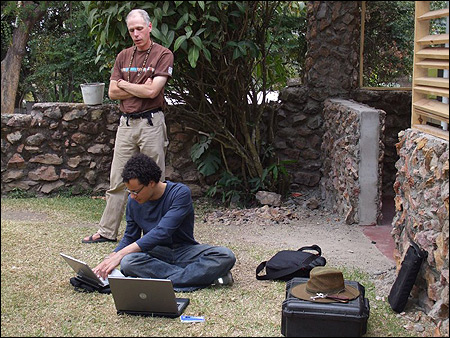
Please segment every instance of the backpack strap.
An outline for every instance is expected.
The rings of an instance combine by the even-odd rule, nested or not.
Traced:
[[[322,252],[320,247],[317,245],[313,245],[311,246],[305,246],[298,249],[297,251],[314,250],[318,252],[318,256],[321,256]]]
[[[267,261],[264,261],[260,263],[256,269],[256,278],[259,280],[264,280],[271,279],[267,277],[267,274],[262,276],[257,275],[265,268]]]

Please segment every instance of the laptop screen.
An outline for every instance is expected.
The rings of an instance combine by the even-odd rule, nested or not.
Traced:
[[[60,254],[72,268],[77,274],[80,278],[96,285],[105,286],[109,285],[108,279],[104,279],[100,277],[98,277],[86,263],[76,259],[72,257],[62,253]]]

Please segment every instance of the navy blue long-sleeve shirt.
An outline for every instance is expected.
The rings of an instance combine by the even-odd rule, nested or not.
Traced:
[[[135,242],[143,252],[151,251],[155,246],[160,245],[170,246],[176,244],[199,244],[194,238],[194,210],[190,190],[185,184],[166,181],[167,185],[163,195],[158,200],[150,201],[140,204],[129,196],[126,209],[126,229],[123,237],[114,251],[116,252],[129,245]]]

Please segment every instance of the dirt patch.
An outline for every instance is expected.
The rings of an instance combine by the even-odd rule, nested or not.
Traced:
[[[309,210],[299,206],[279,207],[264,206],[259,208],[240,210],[219,210],[206,214],[200,221],[219,230],[223,230],[224,235],[222,239],[231,243],[249,243],[272,250],[290,249],[295,250],[301,247],[316,244],[322,249],[322,256],[326,258],[328,266],[338,267],[342,266],[363,271],[378,279],[382,277],[384,283],[390,284],[390,275],[395,275],[395,266],[394,262],[382,254],[371,240],[363,234],[363,229],[356,225],[347,225],[338,218],[323,210]],[[391,284],[379,289],[381,297],[389,292]]]
[[[6,210],[2,210],[1,215],[2,220],[6,220],[25,221],[43,221],[47,219],[47,215],[43,213],[32,212],[22,211]]]
[[[11,221],[16,221],[37,222],[41,222],[45,221],[49,219],[48,215],[44,213],[34,212],[25,211],[25,212],[20,211],[8,210],[3,210],[2,208],[1,215],[2,220]],[[66,227],[84,227],[89,226],[95,229],[94,233],[98,227],[98,223],[62,223],[59,225]]]

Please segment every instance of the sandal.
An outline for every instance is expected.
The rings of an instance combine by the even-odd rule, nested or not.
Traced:
[[[93,243],[110,242],[117,242],[117,240],[107,239],[109,238],[104,237],[101,235],[99,235],[100,237],[96,239],[93,239],[93,235],[91,235],[88,240],[82,239],[81,243]]]

